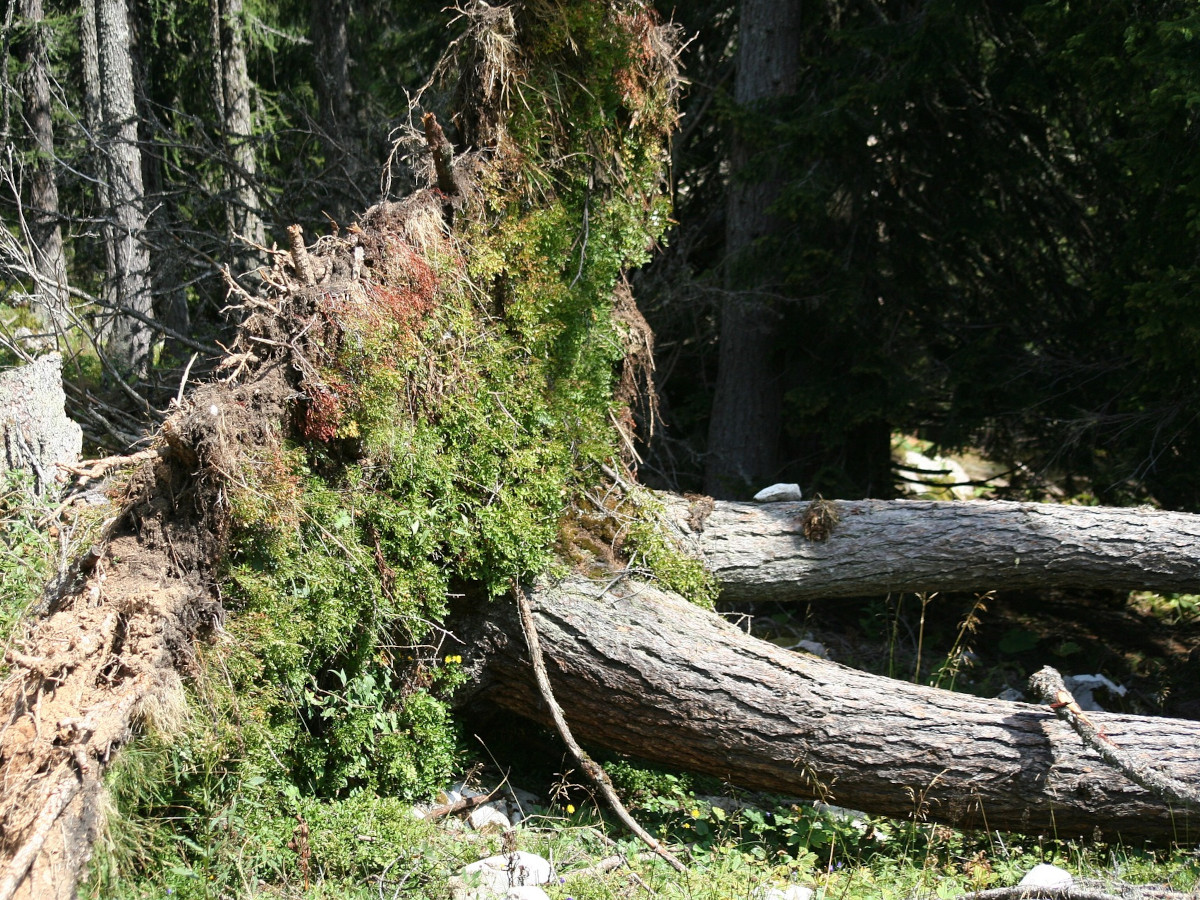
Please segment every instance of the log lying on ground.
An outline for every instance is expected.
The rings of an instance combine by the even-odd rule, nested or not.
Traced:
[[[1045,707],[971,697],[869,675],[831,662],[793,654],[745,634],[714,615],[648,585],[625,581],[600,596],[604,587],[579,578],[536,592],[536,619],[554,692],[579,740],[672,767],[715,775],[739,786],[819,799],[843,806],[900,817],[915,816],[958,826],[1057,835],[1091,835],[1097,827],[1106,835],[1195,842],[1200,818],[1172,809],[1108,767]],[[488,618],[464,625],[485,664],[480,685],[483,698],[524,716],[545,721],[546,715],[530,671],[515,614],[491,607]],[[1200,722],[1095,713],[1096,722],[1118,744],[1185,780],[1200,778]]]
[[[1016,502],[832,501],[838,520],[826,540],[807,540],[802,531],[807,502],[761,504],[698,500],[661,495],[670,517],[691,551],[704,560],[723,587],[722,598],[733,601],[789,600],[805,601],[906,591],[974,591],[1066,587],[1189,592],[1200,592],[1200,516],[1148,509],[1067,506]]]

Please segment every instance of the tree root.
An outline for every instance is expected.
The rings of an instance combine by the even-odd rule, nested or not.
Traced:
[[[687,868],[658,841],[641,827],[626,809],[616,794],[611,782],[603,768],[586,754],[575,740],[568,726],[563,713],[553,694],[546,670],[529,600],[523,588],[513,583],[512,592],[518,607],[521,623],[538,686],[559,734],[585,775],[591,780],[622,823],[652,850],[679,872],[686,872]]]
[[[13,857],[0,880],[0,900],[11,900],[41,850],[52,827],[63,810],[81,790],[81,781],[63,772],[61,776],[61,782],[48,798],[33,825],[27,838],[19,850]]]

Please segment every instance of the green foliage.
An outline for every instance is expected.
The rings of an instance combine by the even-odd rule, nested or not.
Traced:
[[[632,564],[640,560],[651,575],[657,579],[665,589],[672,591],[705,608],[713,608],[720,590],[714,577],[701,561],[689,555],[677,544],[663,518],[661,505],[648,491],[636,491],[633,498],[638,510],[625,533]]]
[[[45,527],[38,523],[50,510],[46,504],[38,501],[33,493],[32,477],[11,470],[0,477],[0,646],[7,645],[14,628],[40,596],[57,562],[58,548]]]
[[[150,842],[176,830],[182,837],[164,879],[181,894],[289,878],[289,817],[304,816],[316,864],[347,877],[386,858],[332,838],[316,849],[319,822],[375,815],[395,818],[395,808],[376,798],[417,799],[445,785],[461,754],[446,703],[472,650],[449,642],[441,626],[451,594],[484,603],[549,570],[561,520],[602,463],[616,459],[614,383],[626,351],[613,313],[614,291],[625,270],[642,262],[666,220],[660,189],[666,125],[673,121],[670,92],[646,72],[653,21],[639,6],[537,4],[523,16],[512,65],[528,102],[489,112],[507,122],[508,136],[455,218],[452,238],[423,253],[382,229],[389,251],[367,286],[350,300],[326,294],[315,301],[332,334],[307,361],[295,429],[285,443],[243,463],[229,490],[234,534],[222,586],[228,616],[223,639],[210,649],[192,703],[194,716],[216,725],[190,728],[167,747],[146,744],[158,777],[129,776],[128,809],[146,822]],[[703,594],[712,587],[646,526],[636,532],[637,553],[669,583]]]

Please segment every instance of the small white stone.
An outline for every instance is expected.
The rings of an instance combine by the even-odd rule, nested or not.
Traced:
[[[538,855],[522,851],[518,851],[512,854],[496,855],[470,864],[464,868],[460,874],[465,878],[477,875],[480,884],[502,893],[507,891],[510,886],[516,887],[549,883],[554,877],[553,869],[548,861]]]
[[[1060,868],[1053,865],[1043,863],[1037,865],[1027,873],[1017,886],[1050,889],[1068,888],[1073,886],[1073,878],[1071,874]]]
[[[798,484],[790,483],[777,483],[759,491],[753,498],[756,502],[766,503],[777,502],[792,502],[801,500],[802,495]]]
[[[484,805],[477,808],[470,813],[468,820],[471,826],[478,831],[504,831],[512,827],[509,819],[504,813],[490,805]]]
[[[1092,675],[1067,675],[1063,678],[1065,687],[1072,693],[1079,706],[1086,711],[1106,711],[1104,707],[1094,699],[1094,691],[1105,688],[1112,696],[1124,697],[1128,689],[1123,685],[1118,685],[1102,674]]]
[[[219,415],[219,407],[215,404],[209,406],[209,411],[210,415],[215,416]]]

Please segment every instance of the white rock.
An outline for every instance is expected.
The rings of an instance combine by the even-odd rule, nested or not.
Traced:
[[[1061,868],[1045,863],[1037,865],[1027,873],[1019,883],[1018,887],[1032,887],[1048,889],[1068,888],[1073,886],[1073,876]]]
[[[502,811],[491,804],[485,804],[473,810],[469,815],[468,820],[471,826],[478,831],[504,831],[510,828],[512,824],[507,816]]]
[[[551,863],[538,855],[522,851],[511,854],[498,855],[472,863],[465,867],[460,874],[469,881],[475,880],[470,876],[477,876],[480,884],[501,893],[507,892],[509,888],[549,883],[555,877]]]
[[[796,885],[790,885],[784,888],[772,887],[767,889],[759,888],[753,894],[755,900],[810,900],[814,895],[813,889]]]
[[[904,490],[909,493],[920,495],[931,493],[940,489],[945,490],[947,485],[953,484],[958,486],[948,489],[955,498],[962,500],[969,500],[974,498],[974,488],[967,484],[972,479],[958,462],[939,456],[928,456],[913,450],[908,450],[903,453],[903,467],[916,476],[917,480],[904,483]]]
[[[757,502],[765,503],[797,501],[801,500],[801,492],[798,484],[778,483],[761,490],[752,498]]]
[[[544,806],[544,802],[536,795],[523,789],[510,787],[508,790],[509,798],[527,814],[532,810]]]
[[[1107,689],[1112,695],[1122,697],[1127,693],[1127,688],[1123,685],[1117,685],[1101,673],[1091,675],[1072,675],[1064,676],[1064,685],[1073,695],[1079,706],[1086,711],[1105,711],[1104,707],[1099,704],[1094,698],[1094,692],[1099,689]]]
[[[548,896],[542,888],[535,885],[527,885],[509,888],[505,896],[506,900],[549,900]]]

